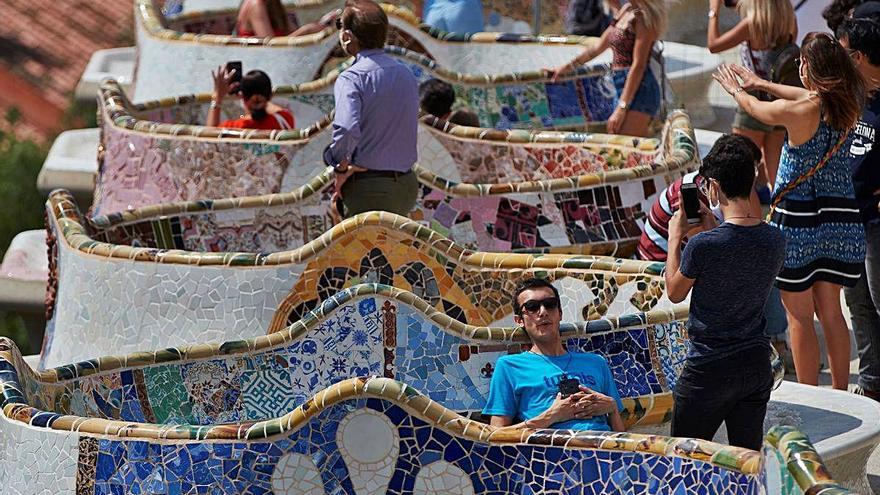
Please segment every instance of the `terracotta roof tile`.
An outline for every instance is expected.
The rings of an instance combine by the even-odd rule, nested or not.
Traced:
[[[101,2],[90,0],[2,0],[0,10],[0,71],[13,75],[30,85],[49,106],[62,111],[68,106],[71,94],[91,55],[95,50],[117,46],[133,33],[133,3],[129,0],[108,0]],[[20,108],[28,125],[34,125],[47,134],[58,129],[46,129],[45,122],[35,125],[41,119],[29,118],[28,112],[40,112],[40,108]],[[0,99],[0,113],[14,103]]]

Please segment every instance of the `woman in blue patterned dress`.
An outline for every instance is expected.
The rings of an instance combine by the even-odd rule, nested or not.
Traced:
[[[848,151],[851,139],[851,131],[861,113],[865,96],[865,85],[845,49],[826,33],[810,33],[805,38],[800,51],[800,76],[805,88],[773,84],[738,66],[722,66],[714,78],[731,94],[746,113],[765,124],[785,126],[788,134],[783,150],[774,189],[770,223],[783,231],[787,242],[785,262],[776,282],[781,291],[788,318],[793,355],[798,379],[801,383],[818,384],[819,345],[812,321],[815,312],[824,330],[834,389],[847,389],[850,349],[849,334],[840,305],[841,286],[852,286],[858,281],[865,255],[865,238],[853,189]],[[761,101],[746,92],[754,89],[767,91],[780,99],[771,102]]]

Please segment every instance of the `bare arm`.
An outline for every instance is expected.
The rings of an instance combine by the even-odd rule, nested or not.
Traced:
[[[716,15],[709,19],[707,35],[707,47],[711,53],[718,53],[734,47],[747,40],[749,35],[748,24],[746,19],[741,20],[738,24],[724,34],[720,34],[719,17],[720,16]],[[717,12],[718,8],[712,8]]]
[[[224,66],[219,66],[216,71],[212,71],[212,75],[214,82],[214,91],[212,96],[212,100],[207,119],[206,126],[210,126],[215,127],[220,125],[220,116],[223,99],[229,92],[229,87],[231,80],[235,73],[235,70],[227,72]]]
[[[269,14],[264,2],[260,0],[253,3],[251,10],[249,12],[249,19],[251,26],[257,37],[261,38],[272,37],[275,35],[274,31],[272,27]]]

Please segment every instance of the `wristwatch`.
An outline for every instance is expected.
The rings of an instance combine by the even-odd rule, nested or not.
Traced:
[[[620,100],[617,106],[618,108],[623,110],[627,110],[629,105],[628,103],[622,100]]]
[[[708,14],[708,18],[710,18],[711,19],[716,17],[717,16],[717,12],[713,9],[709,9]]]

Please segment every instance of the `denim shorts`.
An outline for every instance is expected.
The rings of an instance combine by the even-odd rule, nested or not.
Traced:
[[[656,116],[659,111],[661,103],[661,94],[659,85],[650,68],[646,68],[640,85],[633,100],[628,104],[628,110],[637,111],[652,116]],[[613,81],[618,98],[621,96],[629,72],[629,68],[624,68],[620,69],[612,69],[612,75]]]

